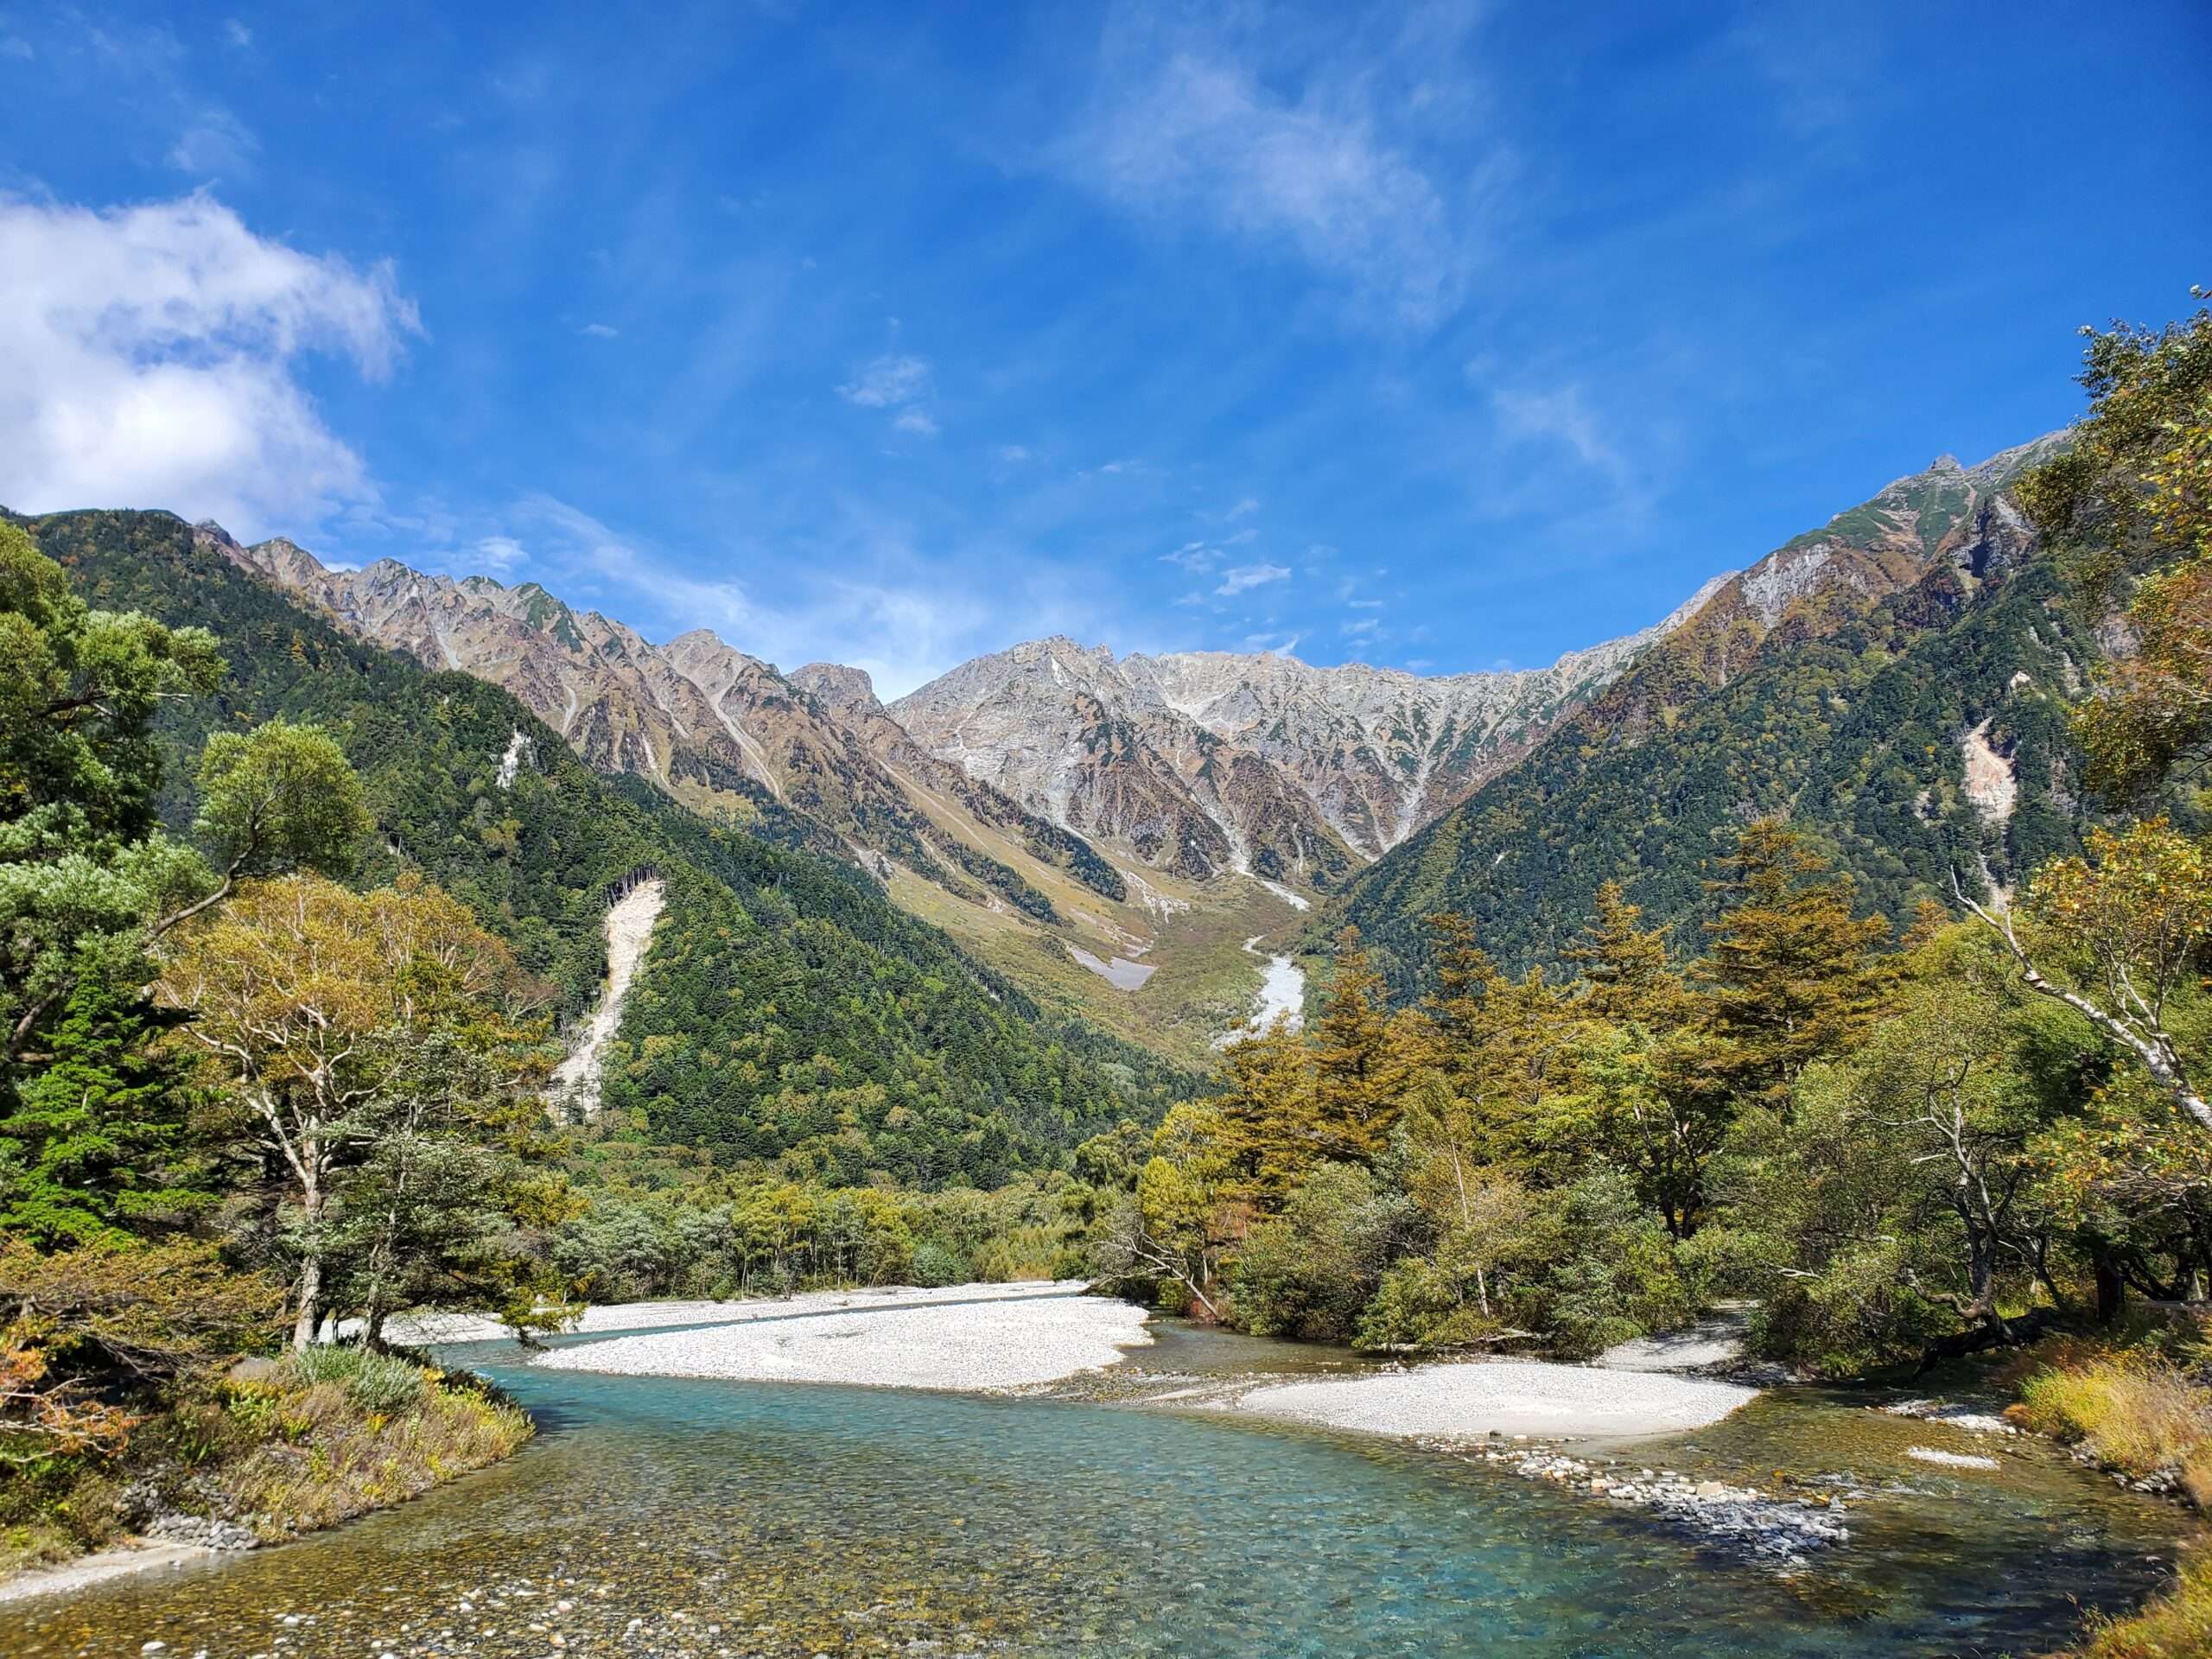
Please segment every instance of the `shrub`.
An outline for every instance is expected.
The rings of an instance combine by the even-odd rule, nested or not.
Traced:
[[[429,1378],[420,1366],[406,1359],[355,1345],[315,1345],[293,1353],[287,1363],[298,1380],[309,1385],[329,1382],[341,1387],[351,1403],[362,1411],[392,1415],[418,1411],[427,1401]]]
[[[1359,1166],[1328,1162],[1317,1167],[1292,1195],[1282,1213],[1255,1226],[1247,1236],[1234,1267],[1234,1303],[1239,1325],[1258,1335],[1288,1334],[1312,1340],[1344,1340],[1352,1336],[1363,1309],[1379,1287],[1389,1262],[1411,1239],[1418,1226],[1418,1214],[1401,1193],[1379,1192],[1373,1176]]]
[[[1362,1314],[1353,1339],[1354,1346],[1367,1351],[1459,1348],[1500,1333],[1503,1323],[1465,1300],[1463,1287],[1422,1258],[1408,1258],[1391,1267]]]
[[[1514,1298],[1527,1323],[1548,1333],[1555,1354],[1565,1358],[1587,1358],[1613,1344],[1688,1321],[1694,1308],[1675,1265],[1673,1245],[1664,1230],[1637,1200],[1629,1178],[1615,1169],[1599,1168],[1564,1190],[1558,1201],[1551,1265],[1541,1279],[1522,1286]]]
[[[926,1240],[917,1246],[912,1253],[911,1272],[913,1284],[927,1287],[939,1287],[967,1282],[970,1270],[966,1258],[937,1240]]]

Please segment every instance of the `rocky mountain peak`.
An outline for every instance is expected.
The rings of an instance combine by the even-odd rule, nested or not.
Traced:
[[[872,715],[886,712],[877,696],[870,676],[863,670],[846,665],[815,662],[804,666],[787,677],[792,684],[812,696],[831,710],[842,714],[861,713]]]

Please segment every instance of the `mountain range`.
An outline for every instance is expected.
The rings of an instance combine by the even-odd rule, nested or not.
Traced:
[[[1872,619],[1887,617],[1884,653],[1949,626],[2031,563],[2028,532],[2006,486],[2063,441],[2056,434],[1967,468],[1948,456],[1699,590],[1652,627],[1532,670],[1435,676],[1356,664],[1323,668],[1274,653],[1130,654],[1046,638],[973,659],[887,706],[861,670],[818,663],[785,672],[701,629],[656,645],[618,620],[570,607],[539,585],[432,574],[387,559],[356,570],[329,567],[287,539],[243,546],[212,524],[194,531],[201,547],[275,584],[351,632],[438,670],[458,670],[505,688],[600,772],[633,775],[684,806],[857,862],[908,908],[1049,1000],[1191,1058],[1241,1019],[1254,963],[1237,945],[1306,918],[1314,930],[1353,918],[1419,983],[1418,916],[1447,906],[1493,914],[1503,955],[1553,960],[1561,941],[1512,920],[1541,892],[1563,916],[1609,873],[1648,890],[1670,920],[1696,909],[1681,882],[1710,853],[1653,827],[1695,825],[1702,838],[1756,804],[1789,805],[1802,789],[1780,785],[1802,742],[1764,755],[1724,711],[1756,699],[1743,688],[1840,650],[1860,658]],[[2017,734],[1992,745],[1990,702],[1973,752],[1962,727],[1915,767],[1905,827],[1856,837],[1894,862],[1897,844],[1993,838],[1968,850],[1995,874],[2009,865],[2005,823],[1955,812],[1969,759],[2017,804]],[[1674,795],[1645,800],[1640,838],[1603,848],[1558,828],[1662,777]],[[1569,880],[1525,865],[1567,833]],[[2028,792],[2031,820],[2049,798],[2049,779]],[[1821,732],[1847,715],[1831,697]]]
[[[166,702],[155,731],[163,774],[156,807],[174,833],[188,837],[199,806],[193,774],[210,735],[278,718],[317,723],[338,741],[359,776],[375,831],[359,847],[361,880],[373,886],[410,874],[437,884],[511,945],[555,1023],[547,1034],[576,1060],[611,965],[610,901],[646,886],[665,899],[613,1029],[589,1057],[603,1082],[596,1122],[615,1142],[674,1142],[701,1165],[764,1164],[837,1184],[997,1185],[1019,1170],[1063,1167],[1082,1139],[1128,1118],[1149,1122],[1195,1086],[1192,1073],[1045,1005],[900,906],[849,859],[823,855],[782,807],[765,810],[756,832],[683,805],[652,783],[589,766],[549,727],[502,687],[385,649],[239,564],[207,535],[167,512],[91,510],[20,520],[91,604],[209,630],[229,666],[215,695]]]
[[[1122,657],[1056,636],[972,660],[886,708],[861,670],[816,663],[785,675],[701,628],[656,646],[618,620],[570,607],[532,582],[510,588],[480,575],[456,580],[384,559],[359,570],[329,568],[287,539],[241,547],[215,524],[198,532],[228,556],[323,609],[346,627],[433,668],[465,671],[511,690],[599,770],[641,775],[688,804],[736,812],[770,799],[806,814],[857,856],[880,853],[966,896],[973,890],[933,861],[974,871],[982,840],[934,823],[946,807],[1014,835],[1052,862],[1091,867],[1106,897],[1120,896],[1070,838],[1129,862],[1199,880],[1241,873],[1327,892],[1510,765],[1648,647],[1692,616],[1720,579],[1653,629],[1569,654],[1548,669],[1430,677],[1357,664],[1317,669],[1285,655],[1203,652]]]

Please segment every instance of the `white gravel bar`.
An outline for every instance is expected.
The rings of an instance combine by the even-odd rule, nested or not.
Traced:
[[[1473,1438],[1494,1433],[1536,1437],[1634,1438],[1688,1431],[1719,1421],[1758,1395],[1757,1389],[1652,1372],[1622,1370],[1523,1360],[1439,1363],[1366,1376],[1264,1386],[1243,1395],[1234,1408],[1246,1413],[1408,1440]]]
[[[1128,1349],[1151,1344],[1147,1310],[1118,1300],[1082,1296],[1080,1283],[849,1293],[763,1303],[705,1305],[723,1310],[696,1328],[645,1332],[553,1349],[536,1362],[548,1368],[630,1375],[667,1376],[990,1392],[1046,1383],[1119,1361]],[[680,1305],[652,1304],[657,1325],[677,1323],[665,1316]]]
[[[893,1287],[808,1293],[775,1299],[655,1300],[589,1306],[573,1331],[586,1334],[709,1324],[736,1323],[859,1309],[1078,1296],[1089,1287],[1086,1281],[971,1284],[939,1287]],[[387,1328],[391,1341],[421,1344],[500,1340],[512,1332],[491,1315],[436,1311],[394,1319]],[[343,1333],[350,1335],[356,1322],[349,1322]]]

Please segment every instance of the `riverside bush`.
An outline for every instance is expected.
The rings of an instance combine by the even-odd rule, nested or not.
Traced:
[[[969,1264],[964,1257],[946,1246],[934,1240],[926,1240],[916,1247],[912,1256],[911,1272],[913,1284],[926,1287],[941,1287],[966,1282],[970,1276]]]
[[[392,1415],[420,1408],[426,1399],[429,1380],[423,1368],[403,1357],[349,1344],[321,1344],[295,1352],[287,1363],[292,1373],[308,1384],[331,1382],[342,1386],[350,1402],[362,1411]]]

